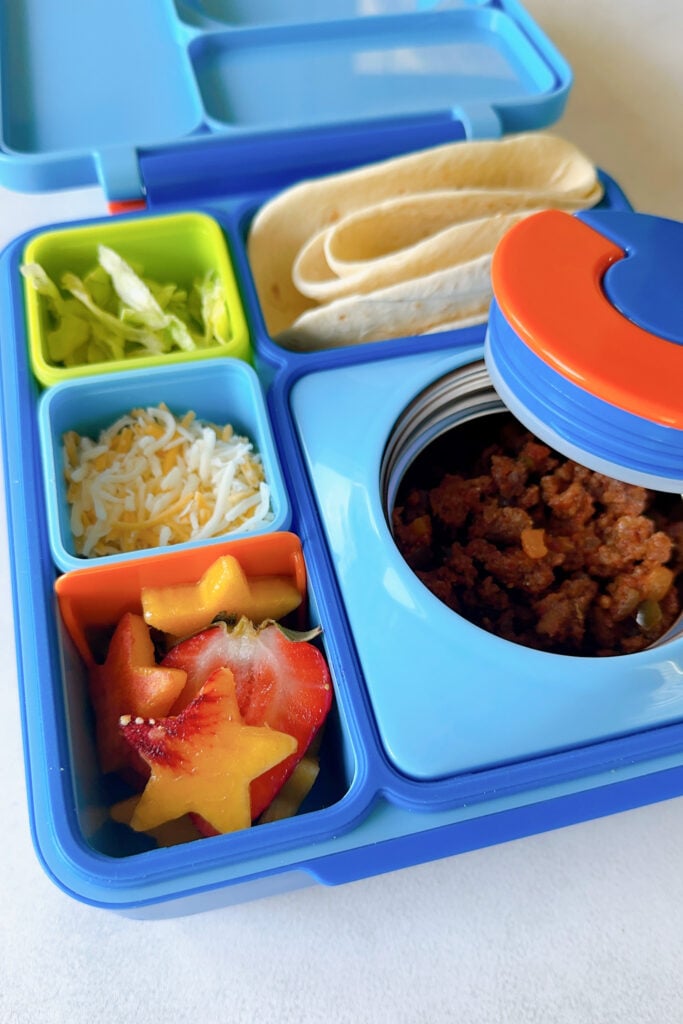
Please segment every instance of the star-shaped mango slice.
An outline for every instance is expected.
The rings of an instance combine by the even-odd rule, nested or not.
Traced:
[[[187,813],[193,813],[206,820],[217,832],[226,833],[249,827],[251,822],[250,782],[295,752],[298,744],[295,738],[265,726],[249,726],[244,723],[238,707],[233,673],[229,668],[221,667],[213,672],[192,702],[179,715],[158,719],[124,716],[120,720],[120,733],[150,767],[150,777],[130,820],[131,827],[138,831],[150,831]]]
[[[270,619],[278,620],[299,606],[303,597],[294,582],[287,576],[277,575],[248,578],[237,559],[229,554],[216,559],[197,582],[188,584],[177,584],[160,587],[143,587],[141,594],[143,616],[148,625],[174,637],[184,637],[206,627],[219,614],[238,618],[243,616],[257,623]]]
[[[147,626],[142,616],[126,612],[120,619],[112,636],[104,663],[92,665],[88,673],[89,690],[96,721],[96,739],[100,766],[103,772],[123,771],[131,766],[131,751],[120,732],[118,722],[122,714],[130,713],[136,716],[155,717],[168,714],[185,685],[187,674],[183,669],[163,666],[156,663],[154,646]]]
[[[147,833],[156,843],[159,848],[184,844],[203,837],[189,814],[180,818],[169,821],[151,830]],[[110,817],[117,822],[129,826],[131,819],[140,800],[140,794],[136,794],[110,806]]]

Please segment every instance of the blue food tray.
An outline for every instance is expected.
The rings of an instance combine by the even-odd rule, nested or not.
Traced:
[[[68,10],[44,0],[22,0],[0,6],[0,87],[3,99],[0,127],[0,183],[23,192],[101,184],[110,200],[131,200],[144,194],[152,177],[146,161],[166,163],[170,150],[178,154],[183,182],[199,184],[201,165],[211,158],[213,174],[228,171],[242,160],[242,142],[254,174],[295,161],[300,171],[317,167],[323,150],[346,148],[348,162],[459,137],[489,136],[552,124],[562,113],[571,82],[569,66],[515,0],[419,0],[413,5],[396,0],[383,0],[367,5],[367,16],[355,0],[336,0],[332,3],[211,0],[168,0],[142,5],[138,0],[72,0]],[[182,166],[189,158],[193,174]],[[176,174],[173,160],[166,173]]]
[[[484,327],[306,355],[285,352],[265,332],[245,249],[249,222],[262,202],[293,181],[447,141],[545,127],[561,114],[572,79],[565,61],[519,5],[509,0],[478,2],[375,3],[372,16],[358,17],[355,3],[347,2],[284,4],[183,0],[142,6],[135,0],[109,4],[80,0],[69,9],[79,29],[47,3],[25,0],[0,7],[0,81],[3,92],[0,182],[26,191],[101,183],[111,201],[143,199],[151,212],[198,206],[217,219],[225,232],[240,285],[259,375],[292,509],[290,528],[301,537],[308,571],[312,620],[321,624],[335,689],[335,709],[325,740],[320,786],[297,818],[168,850],[133,849],[101,826],[102,795],[93,765],[85,707],[83,668],[61,627],[52,596],[57,572],[49,545],[37,410],[41,391],[30,371],[19,263],[30,232],[0,255],[0,325],[6,342],[0,349],[1,410],[20,696],[31,824],[37,853],[54,883],[81,901],[138,916],[165,916],[232,903],[316,881],[335,884],[663,798],[683,791],[682,704],[675,648],[631,662],[618,686],[615,669],[564,658],[556,675],[552,656],[516,651],[453,619],[421,586],[397,556],[378,511],[378,467],[384,430],[420,386],[483,353]],[[445,718],[434,683],[445,662],[469,676],[467,690],[450,695]],[[362,417],[347,431],[349,404],[361,386],[368,407],[385,394],[384,418]],[[393,650],[394,638],[411,626],[396,613],[400,588],[405,586],[418,638]],[[487,687],[506,679],[515,689],[497,710],[495,689],[482,696],[475,683],[483,670]],[[616,182],[604,174],[605,208],[630,209]],[[384,573],[385,592],[363,588],[369,567]],[[355,492],[346,529],[339,529],[346,488]],[[323,67],[326,86],[312,99],[309,78]],[[26,91],[24,67],[38,69],[32,92]],[[407,54],[422,75],[398,72]],[[330,473],[339,477],[341,492],[329,488]],[[372,104],[365,87],[373,74]]]

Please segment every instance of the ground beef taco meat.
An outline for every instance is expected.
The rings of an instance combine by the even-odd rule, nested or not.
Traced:
[[[404,558],[431,591],[456,612],[490,632],[517,643],[550,652],[586,656],[598,656],[633,653],[650,645],[669,628],[680,612],[683,559],[683,506],[679,496],[665,495],[594,472],[561,455],[534,437],[510,416],[496,416],[495,435],[477,455],[458,433],[424,450],[399,490],[392,518],[395,541]]]

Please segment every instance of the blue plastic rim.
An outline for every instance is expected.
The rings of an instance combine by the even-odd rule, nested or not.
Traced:
[[[246,27],[306,23],[347,19],[380,14],[384,15],[405,13],[406,7],[404,0],[376,0],[367,12],[359,8],[358,0],[328,0],[324,5],[315,0],[291,0],[285,5],[279,0],[176,0],[176,5],[180,16],[192,24],[202,23],[204,19],[232,27]],[[463,6],[463,0],[416,0],[415,11],[440,11]]]
[[[191,370],[180,364],[152,369],[138,369],[65,381],[46,390],[39,401],[38,416],[45,496],[45,509],[52,556],[57,567],[64,572],[96,561],[100,563],[125,561],[140,555],[139,551],[86,559],[76,554],[70,523],[70,512],[63,470],[62,437],[70,429],[95,439],[100,431],[134,408],[156,406],[163,401],[176,416],[192,410],[199,420],[221,426],[230,423],[238,434],[248,437],[261,457],[271,496],[271,519],[253,529],[253,533],[287,529],[291,522],[291,503],[283,480],[280,462],[267,414],[261,385],[254,370],[243,361],[226,357],[201,361],[202,365]],[[177,545],[180,549],[197,543],[211,544],[246,531],[242,530],[220,537]],[[145,550],[150,554],[161,548]]]
[[[591,469],[628,482],[657,490],[674,493],[683,493],[683,432],[647,421],[610,405],[558,375],[522,343],[494,301],[491,308],[486,343],[486,361],[496,390],[510,410],[534,433],[552,447]]]

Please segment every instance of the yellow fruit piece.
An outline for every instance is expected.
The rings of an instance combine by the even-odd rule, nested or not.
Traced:
[[[147,834],[156,841],[158,847],[169,847],[190,842],[203,837],[188,814],[177,819],[166,822],[156,828],[148,830]],[[134,795],[113,805],[110,809],[110,815],[114,821],[130,826],[131,819],[140,800],[140,795]]]
[[[296,738],[264,726],[244,725],[238,706],[233,673],[229,668],[218,668],[209,678],[196,697],[179,715],[155,720],[133,719],[126,715],[120,722],[122,733],[149,766],[151,774],[129,823],[134,830],[148,832],[187,813],[196,813],[206,820],[217,832],[226,833],[249,827],[251,823],[250,782],[296,751]]]
[[[309,793],[319,773],[319,763],[317,758],[307,755],[298,763],[289,779],[285,783],[273,800],[259,818],[259,824],[270,822],[294,816]]]
[[[275,575],[248,579],[237,559],[229,554],[216,559],[197,583],[156,588],[144,587],[141,593],[143,616],[148,625],[175,637],[183,637],[204,628],[219,614],[247,618],[256,623],[269,619],[278,620],[299,606],[302,600],[300,592],[289,577]]]

